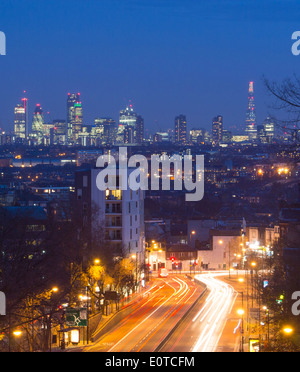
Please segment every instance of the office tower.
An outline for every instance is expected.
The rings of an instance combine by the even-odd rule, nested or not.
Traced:
[[[67,134],[67,128],[66,121],[64,120],[53,120],[53,144],[57,144],[64,145],[66,144]]]
[[[125,110],[121,110],[120,112],[119,119],[119,123],[125,127],[132,126],[130,127],[134,127],[136,126],[136,122],[137,114],[134,112],[132,104],[128,105]]]
[[[144,119],[139,115],[138,114],[136,121],[136,143],[140,145],[141,144],[144,142]]]
[[[79,133],[82,131],[83,125],[83,113],[82,104],[81,102],[77,102],[74,104],[74,108],[72,122],[72,136],[73,142],[75,142],[76,143],[79,137]]]
[[[115,257],[127,256],[135,254],[142,259],[145,253],[144,211],[144,194],[143,190],[133,191],[127,186],[127,190],[112,190],[100,191],[97,187],[96,179],[100,171],[99,169],[93,169],[89,170],[79,171],[75,173],[75,194],[77,202],[77,213],[81,221],[83,234],[93,237],[93,234],[98,235],[99,231],[95,231],[100,225],[103,230],[101,233],[103,241],[103,249],[110,250]],[[121,177],[117,168],[116,173],[117,181]],[[133,169],[128,168],[128,177]],[[92,243],[90,248],[92,250]]]
[[[130,126],[126,126],[124,130],[124,143],[127,144],[134,144],[135,142],[135,131],[134,127]]]
[[[68,142],[71,143],[72,143],[72,126],[74,121],[75,109],[75,104],[80,102],[80,93],[68,93],[67,102],[67,132]]]
[[[134,111],[132,104],[131,104],[124,110],[120,110],[119,122],[119,126],[117,136],[117,142],[119,143],[123,142],[129,144],[141,144],[144,139],[144,122],[143,118]]]
[[[179,145],[186,145],[187,141],[187,125],[186,116],[184,115],[180,115],[175,118],[175,143]]]
[[[170,135],[166,132],[157,132],[156,134],[155,132],[154,138],[154,142],[157,143],[169,142],[170,141],[169,136]]]
[[[96,136],[99,141],[96,142],[100,145],[114,145],[116,138],[116,121],[111,118],[96,118],[95,121],[95,128]]]
[[[254,140],[257,138],[257,134],[256,115],[255,110],[254,89],[254,83],[250,81],[249,85],[248,104],[248,106],[246,114],[246,136],[247,134],[249,136],[249,140]]]
[[[22,141],[26,139],[26,108],[21,104],[17,104],[17,105],[14,110],[14,131],[16,138]]]
[[[267,117],[263,123],[262,125],[263,125],[265,133],[267,140],[268,143],[271,143],[273,140],[275,136],[275,124],[273,120],[269,117]]]
[[[265,131],[264,125],[258,125],[257,128],[257,137],[259,141],[259,142],[264,144],[267,143],[267,139]]]
[[[220,115],[216,116],[218,117],[213,118],[212,129],[212,137],[213,145],[218,145],[222,142],[223,130],[223,117]]]
[[[232,132],[227,130],[223,130],[222,137],[222,143],[227,144],[231,143],[232,141]]]
[[[194,128],[189,131],[189,138],[190,142],[196,144],[202,142],[204,142],[204,134],[205,130],[203,129],[196,129]]]
[[[31,138],[34,139],[35,144],[41,144],[43,143],[44,131],[44,117],[42,108],[40,104],[37,104],[35,109],[33,115],[32,125]]]

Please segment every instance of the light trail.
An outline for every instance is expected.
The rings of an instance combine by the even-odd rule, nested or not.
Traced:
[[[228,284],[217,279],[216,276],[224,275],[224,273],[212,273],[208,274],[197,275],[195,279],[204,283],[211,292],[206,301],[203,307],[195,317],[194,316],[193,322],[199,322],[200,335],[191,352],[214,352],[217,346],[225,325],[228,314],[230,313],[237,296],[237,292]]]
[[[175,278],[162,280],[162,285],[152,288],[153,292],[147,293],[151,295],[144,304],[139,308],[148,307],[151,305],[152,311],[147,314],[144,314],[136,325],[123,335],[108,351],[109,352],[137,349],[141,351],[149,340],[156,336],[158,331],[160,331],[164,324],[171,321],[181,311],[183,307],[187,305],[198,290],[198,288],[193,286],[191,288],[186,281],[178,277],[173,277]],[[170,287],[171,293],[160,298],[154,304],[153,300],[153,296],[159,294],[166,286]],[[155,318],[155,324],[152,320],[153,325],[151,329],[150,327],[151,318]],[[153,341],[153,349],[159,340],[156,342]],[[148,329],[147,333],[144,332]]]

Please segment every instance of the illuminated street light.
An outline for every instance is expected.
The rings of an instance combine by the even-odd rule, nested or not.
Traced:
[[[94,262],[95,265],[99,265],[100,263],[100,259],[95,259]]]
[[[57,293],[59,289],[57,287],[53,287],[52,290],[52,292]]]
[[[241,316],[242,320],[241,339],[241,341],[240,350],[242,352],[244,352],[244,316],[245,312],[244,309],[238,309],[237,312],[238,315]]]
[[[20,330],[15,330],[13,333],[14,336],[19,337],[22,335],[22,331]]]
[[[285,326],[287,327],[283,328],[283,332],[287,335],[291,335],[294,331],[293,328],[289,327],[291,326]]]

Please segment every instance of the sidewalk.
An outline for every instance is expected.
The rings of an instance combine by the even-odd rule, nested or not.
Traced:
[[[106,326],[109,330],[109,323],[116,315],[130,307],[140,301],[143,297],[143,293],[150,289],[152,285],[155,278],[150,278],[150,281],[145,288],[143,288],[141,292],[134,293],[129,297],[124,298],[120,303],[119,310],[116,309],[116,305],[114,303],[111,307],[109,304],[109,315],[102,315],[100,320],[94,328],[90,335],[90,339],[88,345],[86,340],[76,345],[69,344],[64,351],[58,347],[52,348],[53,352],[65,351],[69,351],[78,352],[83,350],[87,347],[92,346],[101,336],[101,332]],[[111,328],[115,325],[112,323]]]

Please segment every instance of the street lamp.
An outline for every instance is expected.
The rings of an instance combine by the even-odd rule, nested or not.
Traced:
[[[133,254],[131,257],[132,259],[136,261],[136,276],[135,280],[136,278],[135,282],[136,292],[138,291],[138,283],[137,285],[138,281],[138,264],[137,255]]]
[[[243,352],[244,352],[244,316],[245,312],[244,309],[238,309],[237,312],[238,315],[241,316],[242,320],[242,324],[241,335],[242,333],[241,342],[240,351]]]
[[[22,331],[20,330],[15,330],[13,333],[14,336],[19,337],[22,335]]]
[[[194,230],[192,230],[190,234],[190,239],[189,239],[191,246],[192,244],[192,235],[196,235],[196,231]],[[191,268],[192,266],[191,253],[190,251],[190,274],[191,276],[191,271],[192,269]]]
[[[294,330],[293,328],[289,326],[285,326],[283,329],[284,334],[288,336],[291,336],[289,335],[293,334]]]
[[[252,266],[251,275],[252,293],[252,309],[254,306],[254,280],[253,269],[255,269],[257,265],[257,263],[255,262],[251,262],[251,268]]]

